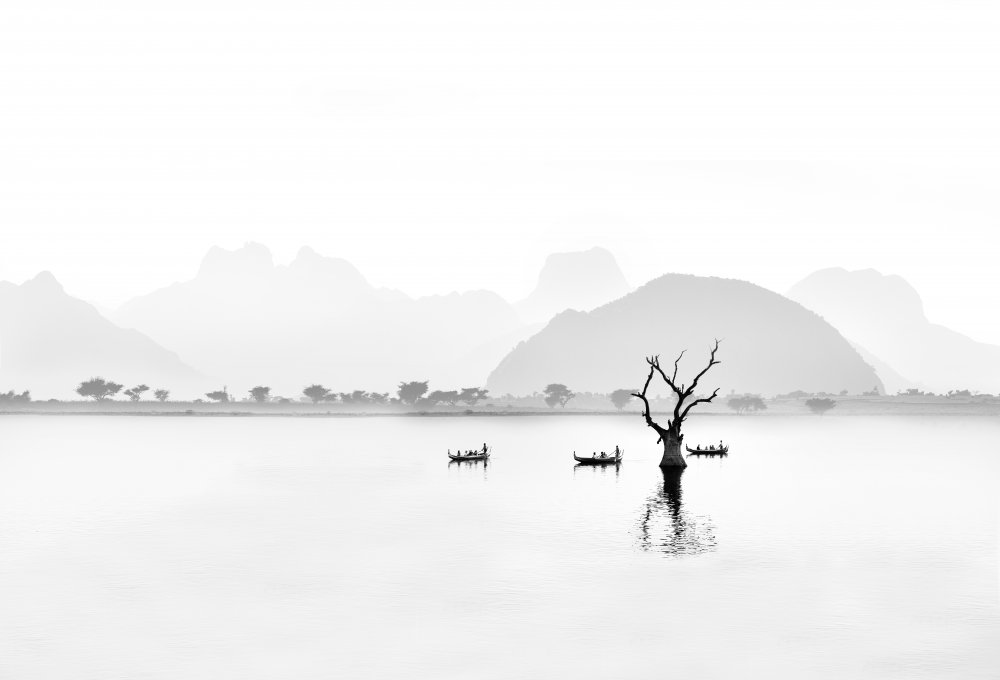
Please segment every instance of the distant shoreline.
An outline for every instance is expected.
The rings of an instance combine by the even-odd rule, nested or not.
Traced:
[[[283,405],[192,405],[180,403],[173,407],[117,402],[112,404],[90,403],[70,403],[54,404],[38,402],[27,405],[0,407],[0,417],[20,415],[47,416],[174,417],[227,418],[426,418],[488,417],[493,418],[516,417],[640,417],[638,410],[559,409],[523,408],[459,409],[425,411],[391,410],[353,411],[315,407],[303,404]],[[740,414],[719,405],[691,413],[692,417],[725,416],[754,419],[781,416],[836,418],[843,416],[973,416],[1000,417],[1000,401],[919,401],[856,399],[845,398],[837,401],[837,407],[821,416],[812,413],[802,404],[793,400],[769,403],[766,411],[749,414]],[[670,410],[653,410],[653,416],[670,417]]]

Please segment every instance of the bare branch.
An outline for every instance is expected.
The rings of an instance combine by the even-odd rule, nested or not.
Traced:
[[[700,372],[696,375],[692,383],[683,393],[685,397],[691,395],[698,384],[699,380],[706,374],[711,367],[722,362],[715,359],[720,341],[716,338],[715,344],[711,351],[708,365]]]
[[[665,383],[666,383],[679,398],[682,392],[676,385],[674,381],[666,376],[659,363],[659,356],[657,355],[653,361],[647,360],[650,364],[650,366],[658,372]],[[676,362],[675,364],[675,370],[676,368]]]
[[[671,421],[672,424],[676,423],[678,427],[679,427],[683,420],[681,415],[681,411],[685,397],[684,393],[678,392],[676,401],[674,405],[673,417]]]
[[[716,388],[711,396],[704,398],[700,398],[693,401],[687,406],[684,409],[680,416],[682,422],[686,418],[691,408],[700,403],[708,403],[712,401],[718,394],[720,388]]]
[[[708,364],[695,376],[690,386],[677,385],[677,376],[679,372],[679,364],[687,350],[681,351],[674,362],[674,370],[671,376],[667,376],[660,364],[659,355],[645,357],[650,370],[641,393],[637,392],[631,395],[642,400],[644,407],[643,415],[648,426],[653,427],[661,436],[671,432],[678,437],[681,425],[693,407],[698,404],[711,402],[718,394],[718,387],[710,397],[695,398],[691,403],[686,403],[693,394],[701,379],[713,366],[722,363],[715,358],[721,341],[717,338],[713,347],[710,352]],[[653,421],[650,414],[650,407],[647,394],[654,373],[658,373],[666,385],[670,387],[676,396],[672,417],[664,428]]]
[[[654,373],[654,359],[646,358],[651,367],[643,388],[641,392],[632,393],[632,396],[636,397],[642,400],[644,407],[643,415],[647,423],[648,424],[652,423],[650,415],[650,408],[646,393]]]
[[[686,349],[681,351],[681,352],[677,358],[674,363],[674,370],[672,380],[672,382],[676,383],[677,375],[679,368],[679,362],[686,352]]]
[[[650,370],[641,393],[637,392],[631,394],[642,400],[644,407],[643,416],[647,425],[655,430],[662,437],[665,430],[651,418],[649,402],[646,395],[655,370],[658,370],[658,357],[646,358],[650,366]],[[672,423],[668,423],[669,428]]]

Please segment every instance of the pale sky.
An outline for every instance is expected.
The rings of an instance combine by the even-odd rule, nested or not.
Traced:
[[[354,262],[373,283],[420,294],[488,287],[514,300],[529,292],[546,253],[601,245],[614,252],[632,284],[672,271],[748,279],[780,292],[819,267],[873,268],[907,278],[922,293],[930,319],[985,341],[1000,343],[1000,238],[1000,3],[961,1],[616,2],[559,1],[452,2],[218,1],[153,3],[33,1],[0,5],[0,278],[20,282],[47,268],[72,294],[109,306],[194,274],[208,247],[263,242],[285,263],[302,244]]]

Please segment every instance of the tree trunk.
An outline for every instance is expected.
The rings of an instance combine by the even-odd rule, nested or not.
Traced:
[[[683,439],[682,435],[668,431],[661,437],[664,448],[663,456],[659,465],[662,468],[685,468],[687,464],[681,448]]]

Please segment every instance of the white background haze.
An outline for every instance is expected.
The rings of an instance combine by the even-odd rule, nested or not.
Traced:
[[[266,243],[285,264],[303,244],[352,262],[374,283],[419,295],[489,287],[514,301],[529,293],[546,254],[601,245],[613,251],[633,286],[668,271],[744,278],[782,293],[813,270],[834,266],[899,274],[921,293],[930,319],[983,341],[1000,343],[1000,274],[995,237],[1000,176],[1000,4],[962,2],[503,2],[233,2],[202,0],[159,7],[118,1],[6,3],[0,11],[0,279],[19,282],[51,269],[70,293],[110,307],[193,274],[210,245],[234,248],[250,240]]]

